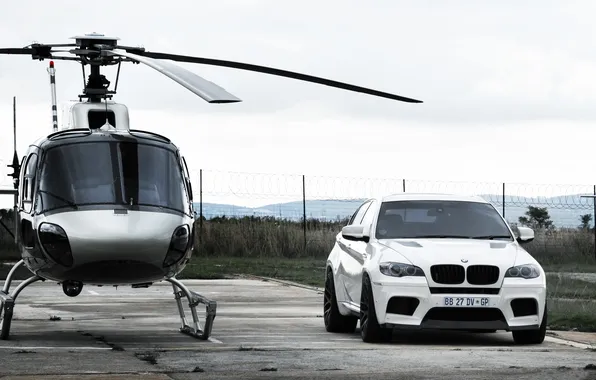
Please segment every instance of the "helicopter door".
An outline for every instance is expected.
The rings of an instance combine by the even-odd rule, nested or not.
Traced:
[[[19,230],[18,232],[24,247],[30,249],[35,247],[35,232],[33,228],[32,215],[35,191],[35,185],[37,165],[38,155],[37,153],[31,153],[26,160],[22,176],[20,187],[19,212]]]

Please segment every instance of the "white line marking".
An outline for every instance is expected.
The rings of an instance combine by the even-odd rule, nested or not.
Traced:
[[[54,350],[58,349],[69,350],[113,350],[109,347],[103,348],[105,347],[72,347],[50,346],[34,346],[30,347],[26,346],[0,346],[0,349],[19,350]]]
[[[219,344],[223,344],[223,342],[215,338],[211,337],[210,338],[209,336],[208,341]]]
[[[585,349],[590,349],[595,347],[592,345],[580,343],[572,341],[559,338],[552,337],[550,336],[546,336],[545,339],[547,341],[558,344],[571,346],[573,347]]]
[[[92,290],[88,290],[88,294],[89,293],[92,295],[98,295],[100,294]]]

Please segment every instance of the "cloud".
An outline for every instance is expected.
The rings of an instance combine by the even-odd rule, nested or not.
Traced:
[[[93,17],[86,15],[86,7],[73,1],[63,3],[70,12],[60,12],[48,2],[46,10],[30,15],[24,28],[14,15],[21,14],[32,4],[28,1],[7,4],[1,20],[6,44],[21,46],[35,39],[45,42],[63,42],[68,37],[88,31],[97,31],[121,37],[124,45],[144,44],[146,49],[244,61],[308,73],[425,100],[423,105],[404,104],[313,84],[231,69],[187,64],[183,65],[241,97],[244,103],[227,107],[205,105],[191,93],[149,68],[124,66],[119,87],[119,99],[135,108],[180,110],[195,109],[199,112],[243,114],[286,110],[303,101],[323,103],[330,113],[341,112],[351,116],[395,120],[422,120],[436,122],[484,123],[490,121],[532,120],[545,117],[594,119],[595,55],[584,50],[592,46],[593,28],[581,7],[594,7],[588,3],[572,2],[549,7],[540,2],[477,4],[459,1],[444,2],[377,1],[374,8],[355,1],[329,2],[222,1],[212,4],[184,1],[156,13],[155,8],[110,0],[95,11]],[[26,102],[48,101],[46,65],[23,57],[0,57],[0,81],[6,92],[18,92]],[[60,63],[58,74],[59,99],[72,98],[83,88],[80,70],[73,64]],[[42,27],[44,19],[52,19],[54,27],[49,30]]]
[[[122,45],[143,45],[149,50],[234,60],[292,70],[356,84],[423,100],[423,104],[409,104],[258,73],[202,65],[180,64],[243,99],[241,104],[211,105],[149,67],[126,65],[122,68],[116,100],[129,106],[133,127],[171,135],[189,157],[189,166],[219,170],[307,173],[355,176],[386,176],[532,182],[596,182],[596,178],[586,169],[577,169],[579,163],[591,161],[591,129],[596,116],[596,29],[592,20],[596,4],[589,1],[547,2],[534,0],[521,3],[513,0],[496,2],[377,0],[373,6],[359,1],[331,1],[219,0],[213,3],[181,1],[158,7],[149,2],[106,0],[90,14],[87,4],[72,0],[55,3],[26,0],[4,4],[0,19],[3,46],[21,47],[35,40],[48,43],[69,42],[68,37],[93,31],[120,37]],[[12,95],[18,96],[20,153],[28,142],[50,131],[51,121],[49,81],[46,62],[32,61],[30,57],[0,56],[0,126],[10,126]],[[83,87],[83,77],[77,63],[56,62],[58,101],[75,99]],[[0,139],[0,147],[10,153],[10,139]],[[116,73],[112,67],[106,72],[112,82]]]

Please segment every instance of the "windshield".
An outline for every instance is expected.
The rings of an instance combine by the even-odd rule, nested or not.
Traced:
[[[38,194],[38,208],[42,211],[65,207],[75,208],[79,206],[97,204],[108,204],[148,206],[155,206],[186,212],[186,196],[180,166],[174,152],[161,147],[133,142],[121,142],[105,141],[57,146],[48,150],[43,163]]]
[[[508,228],[494,207],[489,204],[459,201],[395,201],[393,202],[384,202],[381,206],[376,229],[376,238],[381,239],[412,238],[465,238],[514,240]]]

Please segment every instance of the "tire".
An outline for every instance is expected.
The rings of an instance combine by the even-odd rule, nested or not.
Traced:
[[[345,316],[340,313],[338,307],[332,270],[328,269],[326,272],[324,295],[324,322],[326,331],[337,333],[354,333],[358,321],[357,317],[351,315]]]
[[[544,313],[541,324],[539,328],[540,329],[513,331],[512,334],[515,343],[520,345],[535,344],[539,344],[543,343],[546,335],[547,317],[548,314],[546,301],[545,306]]]
[[[363,341],[369,343],[388,342],[392,339],[393,328],[384,328],[380,326],[377,319],[371,282],[368,274],[364,273],[363,278],[360,309],[360,320],[361,336]]]

